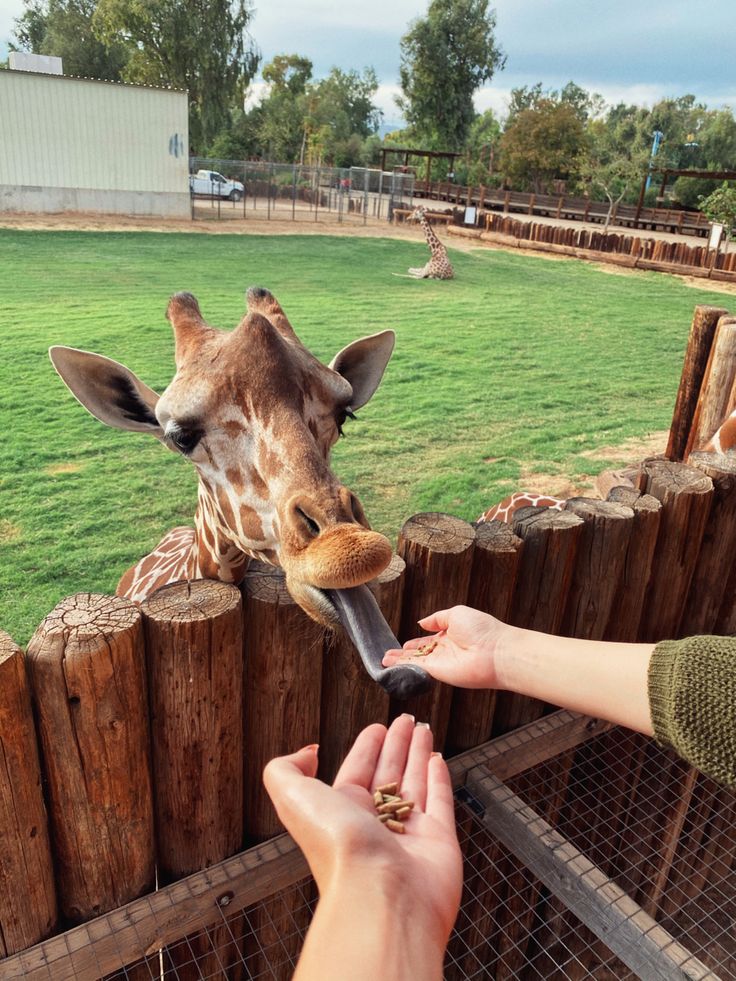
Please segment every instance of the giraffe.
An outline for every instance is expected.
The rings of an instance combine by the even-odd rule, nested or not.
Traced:
[[[515,512],[523,507],[532,506],[547,507],[551,509],[562,510],[566,502],[564,500],[545,495],[528,492],[514,492],[495,505],[488,509],[477,519],[476,523],[489,522],[493,520],[499,520],[511,524]]]
[[[356,645],[369,674],[391,693],[405,698],[429,687],[426,671],[399,672],[380,665],[385,649],[398,646],[366,584],[389,564],[393,551],[386,537],[371,530],[359,499],[332,474],[328,458],[345,422],[374,395],[393,351],[395,334],[390,329],[356,340],[337,353],[328,367],[317,360],[299,340],[277,299],[268,290],[252,286],[246,293],[246,314],[234,331],[222,331],[205,322],[195,296],[182,291],[171,298],[166,312],[174,333],[176,375],[160,397],[124,365],[100,355],[58,345],[49,350],[53,365],[74,396],[93,416],[112,427],[149,434],[191,461],[200,479],[194,527],[177,527],[164,536],[155,549],[123,574],[116,593],[138,603],[166,584],[202,577],[240,583],[252,557],[282,568],[291,597],[310,617],[329,627],[341,622]]]
[[[416,208],[408,218],[407,221],[418,221],[422,226],[431,254],[430,259],[423,268],[410,268],[407,273],[414,278],[429,278],[445,280],[454,278],[454,271],[449,259],[445,248],[430,225],[425,208],[420,206]]]
[[[736,452],[736,408],[725,419],[719,428],[704,447],[704,451],[709,452],[715,452],[724,454]]]

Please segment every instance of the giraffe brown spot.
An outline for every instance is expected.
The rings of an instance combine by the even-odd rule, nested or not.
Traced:
[[[226,491],[222,488],[218,488],[217,495],[217,499],[220,513],[225,524],[229,528],[234,529],[236,525],[235,517],[229,497]]]
[[[231,438],[235,438],[246,433],[247,431],[246,427],[242,422],[235,420],[229,420],[222,424],[222,428],[226,435]]]
[[[240,509],[240,518],[243,531],[247,538],[255,541],[263,538],[263,532],[262,521],[255,509],[245,504],[241,504]]]
[[[243,472],[239,469],[235,468],[228,468],[225,472],[225,476],[228,482],[235,492],[240,495],[245,488]]]

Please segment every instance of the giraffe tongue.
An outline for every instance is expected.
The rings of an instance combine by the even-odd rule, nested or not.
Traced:
[[[336,609],[342,624],[359,653],[367,672],[376,681],[392,696],[403,700],[428,691],[432,683],[431,677],[418,665],[401,665],[389,668],[382,667],[382,657],[387,650],[401,647],[385,620],[372,593],[366,585],[351,588],[327,590],[329,597]]]

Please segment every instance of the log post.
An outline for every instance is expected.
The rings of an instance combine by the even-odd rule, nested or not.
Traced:
[[[428,512],[413,516],[406,521],[399,534],[398,552],[406,562],[406,573],[403,608],[399,639],[402,643],[421,632],[416,621],[432,612],[467,602],[475,534],[474,528],[468,522],[453,516],[436,512]],[[433,732],[435,749],[441,751],[445,744],[449,720],[453,688],[436,682],[431,692],[392,706],[394,714],[405,712],[413,714],[418,721],[429,723]]]
[[[681,378],[674,409],[667,448],[665,454],[668,460],[681,461],[685,458],[685,452],[698,398],[719,318],[727,315],[728,311],[722,308],[703,305],[699,305],[695,308],[683,364]]]
[[[578,497],[566,501],[565,510],[582,517],[584,523],[577,549],[575,566],[561,629],[566,636],[598,640],[603,638],[610,619],[616,596],[621,587],[626,556],[634,525],[634,510],[622,504]]]
[[[389,718],[389,696],[367,673],[354,646],[344,631],[340,630],[326,636],[322,672],[319,777],[330,784],[344,758],[359,732],[368,725],[376,722],[387,723]],[[387,622],[394,633],[398,635],[401,613],[405,564],[401,557],[395,553],[388,567],[369,585]]]
[[[524,541],[516,535],[509,524],[495,520],[477,524],[467,601],[467,605],[505,621],[509,618]],[[448,756],[478,745],[490,739],[496,698],[496,691],[474,691],[458,688],[453,693],[447,744]]]
[[[28,646],[27,661],[35,706],[45,775],[60,908],[67,923],[76,924],[124,904],[154,888],[154,846],[149,737],[143,638],[140,613],[132,603],[120,598],[81,593],[63,600],[38,628]]]
[[[633,509],[633,528],[626,552],[619,588],[615,596],[603,639],[620,642],[637,642],[659,529],[662,504],[657,499],[632,487],[618,485],[609,490],[608,500]]]
[[[57,924],[57,904],[49,837],[48,820],[42,793],[40,761],[33,721],[30,692],[22,652],[7,634],[0,630],[0,842],[0,959],[40,942],[54,932]]]
[[[245,824],[248,843],[258,843],[283,831],[263,784],[262,775],[266,763],[274,757],[292,752],[320,740],[320,707],[324,629],[305,614],[288,593],[282,570],[253,560],[241,587],[244,603],[245,699],[244,738]],[[288,894],[265,901],[249,913],[238,933],[245,936],[245,956],[250,978],[272,975],[269,951],[285,951],[288,956],[274,975],[280,981],[290,978],[301,944],[300,934],[306,931],[310,915],[300,891],[291,890]],[[327,750],[328,758],[335,759],[336,752]],[[322,733],[326,739],[340,737]]]
[[[713,483],[713,501],[691,583],[680,629],[682,636],[717,632],[720,612],[725,602],[736,606],[736,600],[729,588],[729,580],[735,568],[734,559],[736,555],[736,456],[695,452],[689,458],[690,465],[703,472]]]
[[[293,752],[306,745],[319,742],[320,734],[320,701],[324,629],[305,614],[288,593],[282,570],[253,560],[242,585],[243,603],[245,665],[244,691],[245,711],[244,721],[245,827],[248,844],[255,844],[282,832],[283,828],[263,787],[262,772],[267,762],[274,757]]]
[[[199,580],[175,583],[158,590],[142,604],[149,678],[156,824],[159,855],[158,884],[164,885],[227,858],[243,846],[242,723],[242,633],[241,600],[238,588],[222,582]],[[212,939],[194,937],[164,950],[165,976],[190,981],[215,971],[218,965]],[[223,926],[213,933],[221,962],[238,962],[238,952],[228,948]]]
[[[541,507],[524,507],[515,513],[512,530],[524,541],[515,594],[512,602],[510,621],[518,626],[550,633],[560,633],[569,589],[571,584],[578,541],[583,528],[583,519],[568,511],[559,511]],[[540,717],[545,709],[544,702],[509,692],[503,692],[498,695],[493,721],[493,735],[499,735]]]
[[[639,489],[653,496],[663,504],[660,526],[642,618],[639,640],[644,643],[679,637],[678,630],[712,502],[713,484],[710,478],[700,471],[686,465],[657,459],[644,461],[638,476]]]
[[[684,459],[688,459],[691,452],[702,450],[726,418],[730,392],[736,378],[736,318],[726,316],[719,319],[699,394],[687,443]]]

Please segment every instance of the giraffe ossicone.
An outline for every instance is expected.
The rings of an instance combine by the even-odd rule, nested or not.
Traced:
[[[53,365],[78,401],[94,416],[111,427],[149,434],[190,460],[200,478],[194,528],[176,527],[152,551],[123,575],[116,593],[139,603],[161,586],[177,581],[204,578],[240,583],[252,557],[282,567],[289,592],[310,617],[330,627],[341,621],[355,643],[370,675],[395,695],[405,698],[429,687],[429,675],[414,666],[385,669],[380,665],[386,648],[398,646],[366,584],[389,564],[393,552],[387,538],[371,529],[359,500],[330,470],[329,455],[347,417],[367,403],[377,389],[393,351],[395,335],[390,329],[356,340],[337,353],[328,367],[317,360],[299,340],[279,303],[267,289],[252,287],[246,292],[247,314],[233,331],[224,331],[207,324],[193,295],[181,292],[171,298],[166,312],[174,331],[176,374],[160,397],[125,366],[102,355],[59,346],[49,349]]]
[[[446,248],[439,239],[431,225],[427,216],[426,208],[419,206],[409,215],[407,220],[411,222],[419,222],[422,226],[431,253],[430,258],[424,267],[418,268],[410,268],[407,273],[414,278],[431,278],[443,280],[453,279],[454,275],[454,270],[447,254]]]

